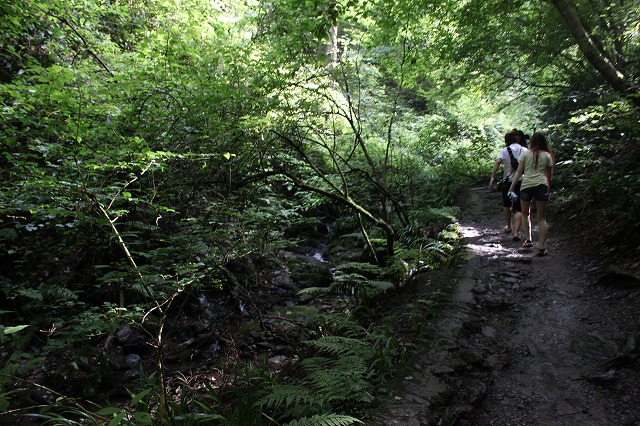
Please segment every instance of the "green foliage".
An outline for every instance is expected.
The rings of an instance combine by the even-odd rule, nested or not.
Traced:
[[[550,132],[552,144],[559,162],[556,168],[556,180],[561,191],[558,199],[559,211],[563,218],[587,229],[600,229],[590,237],[593,243],[608,247],[609,253],[624,259],[637,252],[638,248],[636,215],[640,212],[640,205],[636,197],[630,196],[640,189],[639,169],[640,160],[634,147],[639,130],[637,112],[628,103],[618,99],[601,104],[597,103],[574,111],[565,125],[554,126]]]
[[[324,313],[306,306],[288,307],[286,312],[280,312],[277,317],[291,318],[292,322],[306,331],[301,334],[309,337],[300,351],[304,355],[301,360],[288,369],[286,375],[261,381],[260,390],[263,395],[259,405],[267,417],[277,420],[279,424],[297,419],[337,412],[351,412],[364,409],[372,403],[375,389],[382,384],[393,370],[403,352],[402,343],[385,331],[372,328],[364,329],[352,314],[336,312]]]
[[[459,247],[455,207],[460,188],[485,180],[506,129],[546,129],[559,160],[555,182],[566,219],[608,231],[597,234],[620,252],[638,253],[638,199],[640,162],[635,147],[640,129],[633,99],[614,96],[583,56],[551,3],[530,1],[342,2],[279,0],[267,3],[188,1],[101,2],[90,0],[13,1],[0,4],[2,40],[0,52],[0,285],[1,334],[6,374],[41,365],[46,357],[62,350],[86,350],[124,324],[142,325],[155,339],[167,338],[161,326],[174,320],[171,302],[188,293],[242,287],[250,293],[281,250],[292,245],[286,231],[312,217],[335,221],[341,244],[370,245],[378,263],[354,262],[338,265],[330,287],[301,290],[325,296],[360,316],[376,297],[406,282],[415,274],[449,263]],[[403,345],[390,334],[364,331],[354,317],[304,312],[307,357],[299,365],[300,382],[273,384],[270,396],[250,394],[229,411],[213,391],[187,394],[179,404],[166,397],[164,383],[136,391],[127,407],[109,407],[96,416],[68,400],[38,414],[42,421],[65,423],[103,421],[113,424],[161,422],[247,424],[267,423],[256,400],[291,424],[354,424],[357,419],[332,413],[369,404],[377,381],[390,370]],[[631,81],[638,80],[638,57],[637,6],[634,2],[608,4],[595,1],[575,5],[590,32]],[[71,356],[60,372],[88,366],[86,354]],[[13,397],[3,378],[0,409]]]
[[[344,314],[331,314],[325,315],[309,312],[310,320],[305,327],[320,331],[320,335],[305,343],[314,355],[302,359],[296,369],[297,373],[284,382],[277,381],[265,389],[266,395],[262,398],[260,404],[267,413],[277,413],[276,419],[298,418],[301,422],[306,417],[315,416],[339,410],[345,410],[353,406],[365,406],[373,401],[374,386],[382,382],[385,376],[390,373],[401,350],[398,342],[378,333],[368,333],[354,321],[354,317]],[[302,312],[298,310],[290,315],[299,316]]]
[[[316,340],[308,342],[308,344],[320,352],[329,354],[337,357],[349,355],[357,355],[366,358],[372,355],[364,353],[371,349],[367,344],[359,339],[339,336],[324,336]]]
[[[382,279],[392,275],[388,268],[383,268],[379,266],[368,263],[354,262],[350,262],[338,265],[333,273],[333,278],[328,287],[310,287],[303,289],[298,292],[299,295],[308,294],[326,294],[341,295],[352,297],[357,305],[366,304],[366,300],[393,289],[395,287],[393,282]]]
[[[284,384],[278,385],[271,389],[268,395],[261,400],[261,405],[268,410],[276,409],[282,407],[317,406],[320,410],[322,407],[320,401],[315,397],[308,387],[304,384],[288,384]]]
[[[356,424],[365,424],[357,419],[350,416],[347,416],[335,414],[326,414],[324,415],[316,415],[309,418],[304,418],[286,423],[286,426],[346,426]]]
[[[10,335],[21,331],[30,326],[27,324],[20,325],[14,326],[5,326],[0,324],[0,343],[4,341],[6,335]]]

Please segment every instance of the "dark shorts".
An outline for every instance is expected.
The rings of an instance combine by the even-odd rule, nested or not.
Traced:
[[[511,208],[513,212],[521,212],[520,198],[517,199],[512,203],[507,194],[508,192],[508,188],[504,191],[502,191],[502,195],[503,207]],[[514,191],[519,197],[520,195],[521,181],[520,181],[515,184]]]
[[[537,201],[548,201],[549,197],[549,190],[548,186],[544,184],[541,184],[534,187],[526,188],[522,190],[520,196],[523,201],[531,201],[534,199]]]

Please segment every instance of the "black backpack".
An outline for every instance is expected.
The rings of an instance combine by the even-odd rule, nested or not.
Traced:
[[[511,163],[512,168],[514,172],[517,170],[519,163],[519,162],[514,156],[510,147],[507,147],[509,155],[510,155]]]

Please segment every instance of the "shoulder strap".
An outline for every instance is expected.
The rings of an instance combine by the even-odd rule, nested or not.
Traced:
[[[514,174],[519,165],[519,161],[515,158],[512,151],[510,147],[507,147],[510,156],[511,162],[511,166],[513,170]]]

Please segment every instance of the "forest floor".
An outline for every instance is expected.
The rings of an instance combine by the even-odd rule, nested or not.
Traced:
[[[448,289],[448,296],[427,328],[425,335],[408,354],[405,367],[389,385],[387,394],[381,399],[380,412],[368,425],[546,425],[598,425],[640,425],[640,374],[638,321],[640,317],[640,287],[636,281],[608,264],[603,249],[584,245],[585,240],[553,221],[553,210],[549,219],[548,257],[536,257],[536,248],[525,250],[507,234],[502,233],[501,195],[480,187],[467,190],[463,202],[462,228],[466,244],[463,259],[451,270],[420,274],[383,307],[389,312],[402,308],[403,304],[426,296],[435,289]]]

